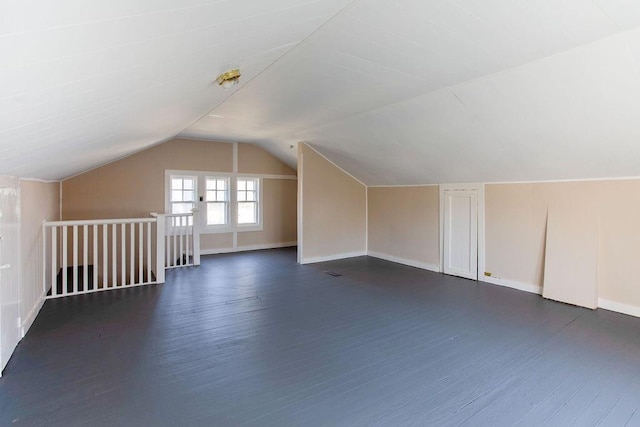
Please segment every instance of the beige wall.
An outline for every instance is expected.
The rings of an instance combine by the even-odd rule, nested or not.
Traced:
[[[551,195],[543,188],[544,184],[500,184],[500,185],[485,185],[485,271],[490,272],[494,277],[510,280],[529,285],[542,286],[544,267],[544,253],[546,234],[547,199]]]
[[[43,274],[42,224],[43,220],[55,221],[60,219],[60,183],[47,183],[22,180],[20,185],[21,233],[21,255],[22,259],[21,282],[21,313],[24,333],[29,328],[41,306],[43,294],[42,278]]]
[[[64,220],[139,217],[147,217],[150,212],[165,212],[165,170],[207,171],[231,173],[234,169],[233,143],[184,139],[175,139],[63,181],[62,186],[62,216]],[[296,181],[289,179],[263,179],[263,197],[264,231],[238,233],[238,247],[278,245],[296,241],[296,221],[290,221],[296,214]],[[259,174],[296,176],[295,171],[259,147],[248,144],[238,144],[238,172]],[[202,236],[201,246],[203,251],[233,250],[233,233],[226,233],[221,235],[206,234]]]
[[[302,262],[308,262],[335,257],[364,254],[366,250],[366,187],[334,165],[305,144],[300,143],[298,163],[301,179],[299,190],[302,207]]]
[[[298,240],[296,231],[297,227],[297,180],[270,179],[263,179],[263,222],[266,224],[273,224],[269,227],[265,227],[264,231],[246,232],[238,233],[238,247],[248,247],[258,246],[271,243],[294,243]]]
[[[503,184],[487,185],[485,190],[486,268],[493,276],[527,285],[542,286],[544,273],[547,212],[548,206],[569,206],[576,218],[585,216],[584,206],[588,206],[597,211],[598,242],[597,257],[597,285],[599,298],[621,304],[640,307],[640,285],[635,268],[640,249],[640,179],[607,181],[525,184]]]
[[[251,144],[238,144],[238,171],[244,173],[272,174],[285,175],[296,175],[296,171],[273,156],[261,148]]]
[[[368,187],[368,251],[373,253],[412,262],[430,269],[439,269],[439,186],[413,186],[411,187]]]
[[[597,266],[579,266],[586,256],[571,256],[588,250],[585,244],[574,241],[575,248],[556,251],[549,263],[596,274],[598,299],[640,309],[640,281],[634,268],[640,253],[640,180],[611,180],[556,183],[490,184],[485,186],[485,269],[493,278],[528,289],[542,288],[544,283],[547,237],[547,215],[549,210],[564,213],[558,218],[572,224],[555,224],[560,230],[568,229],[579,220],[595,217],[593,229],[585,232],[597,234]],[[375,254],[381,254],[414,265],[439,265],[438,186],[426,187],[369,187],[368,192],[368,250]]]
[[[63,181],[62,186],[62,216],[64,220],[141,217],[147,217],[150,212],[164,212],[165,182],[165,170],[177,170],[233,172],[233,144],[221,142],[175,139]]]

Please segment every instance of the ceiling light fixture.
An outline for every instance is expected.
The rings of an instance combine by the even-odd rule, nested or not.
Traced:
[[[216,78],[217,83],[225,89],[229,89],[230,87],[239,83],[239,79],[241,75],[239,69],[234,69],[221,74]]]

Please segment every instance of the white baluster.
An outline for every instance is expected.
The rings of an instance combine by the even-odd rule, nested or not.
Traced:
[[[78,292],[78,226],[74,224],[73,229],[73,264],[72,268],[73,278],[73,292],[74,294]]]
[[[103,224],[102,226],[103,260],[103,289],[108,289],[108,224]]]
[[[83,289],[85,292],[88,291],[88,225],[84,225],[83,228]]]
[[[112,224],[112,252],[111,256],[112,264],[112,287],[116,287],[118,279],[117,272],[117,224]]]
[[[98,224],[92,225],[93,237],[93,289],[94,291],[98,289],[98,231]]]
[[[67,226],[63,226],[62,229],[62,286],[62,290],[61,294],[66,296],[67,292],[67,236],[68,238],[67,231]]]
[[[130,228],[130,272],[129,284],[135,284],[135,242],[136,238],[135,233],[135,224],[131,223],[129,228]]]
[[[126,224],[121,224],[121,281],[121,286],[126,286]]]
[[[147,278],[146,282],[148,283],[152,281],[151,276],[151,272],[152,264],[151,266],[152,256],[152,242],[151,238],[152,224],[149,222],[147,225]]]
[[[187,228],[183,226],[185,225],[183,223],[182,225],[179,237],[179,256],[178,254],[179,260],[179,264],[180,266],[184,265],[183,257],[184,251],[184,246],[183,244],[185,232],[183,231]],[[186,217],[181,217],[182,220],[186,219],[184,218]]]
[[[144,232],[143,223],[139,223],[138,230],[138,284],[143,283],[143,270],[144,248],[143,244],[144,242]]]
[[[58,230],[56,226],[52,226],[51,229],[51,295],[56,297],[57,293],[57,275],[58,271],[57,260],[58,249],[57,244],[57,236]]]

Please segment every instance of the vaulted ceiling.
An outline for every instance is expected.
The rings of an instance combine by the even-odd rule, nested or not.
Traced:
[[[63,178],[177,136],[256,143],[293,165],[297,141],[305,141],[367,184],[404,184],[640,176],[640,2],[633,0],[268,0],[107,0],[8,0],[0,3],[0,173],[47,179]],[[240,84],[227,91],[213,82],[218,73],[237,67],[243,72]]]

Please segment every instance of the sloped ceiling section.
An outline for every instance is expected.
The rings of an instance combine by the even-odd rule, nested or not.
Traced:
[[[510,181],[627,176],[640,176],[640,80],[638,74],[640,55],[640,3],[629,0],[586,1],[582,0],[452,0],[446,1],[398,0],[357,1],[228,100],[182,133],[192,137],[225,138],[259,143],[275,154],[294,162],[294,154],[289,145],[304,140],[367,184],[402,184]]]
[[[640,2],[633,0],[319,0],[315,1],[269,0],[206,1],[202,0],[0,0],[0,173],[48,179],[63,178],[176,136],[257,143],[294,166],[296,142],[304,140],[367,184],[405,184],[640,176]],[[226,92],[212,82],[218,73],[237,67],[242,69],[241,84]]]
[[[348,4],[347,0],[302,1],[298,0],[236,0],[232,1],[180,0],[6,0],[0,2],[0,173],[47,179],[63,178],[171,138],[190,125],[231,94],[218,87],[214,80],[219,73],[238,67],[242,68],[243,82],[248,82],[317,29]]]

